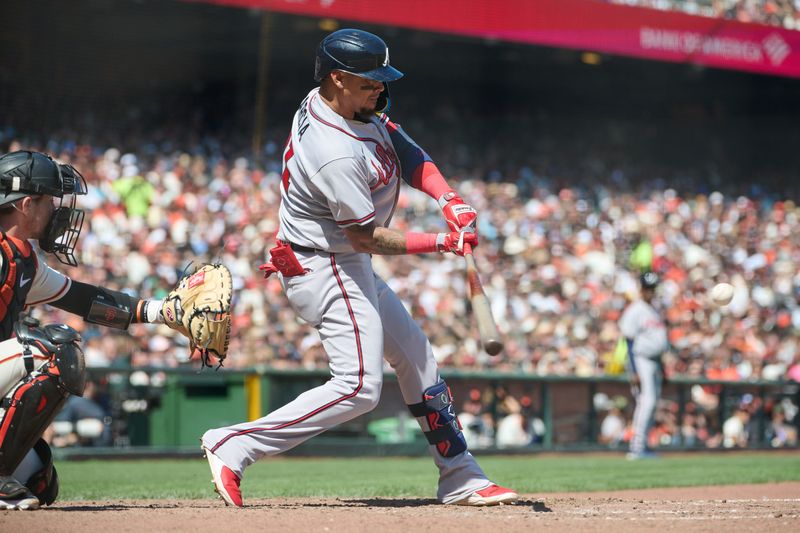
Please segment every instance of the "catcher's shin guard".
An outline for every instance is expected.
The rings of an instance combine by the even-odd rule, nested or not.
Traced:
[[[32,376],[23,382],[3,400],[3,406],[6,410],[0,423],[0,475],[11,475],[28,452],[54,418],[68,396],[67,392],[62,388],[57,377],[49,373],[45,372]]]
[[[39,470],[33,473],[24,484],[39,500],[42,505],[50,505],[56,500],[59,490],[59,482],[57,472],[53,463],[52,454],[51,450],[47,442],[40,438],[35,444],[33,449],[44,466]]]
[[[466,451],[467,447],[460,423],[455,415],[452,398],[449,388],[443,380],[423,391],[423,402],[407,405],[410,411],[416,418],[424,418],[427,423],[428,428],[423,427],[423,431],[429,443],[436,446],[437,451],[444,457],[454,457]]]

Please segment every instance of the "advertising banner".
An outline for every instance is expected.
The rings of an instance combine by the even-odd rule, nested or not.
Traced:
[[[216,4],[404,27],[430,31],[631,56],[800,78],[800,32],[777,27],[606,3],[599,0],[332,0],[204,0]]]

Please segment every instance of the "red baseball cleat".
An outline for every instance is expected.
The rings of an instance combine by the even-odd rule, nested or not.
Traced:
[[[212,475],[212,483],[214,484],[215,490],[226,504],[237,507],[243,507],[243,502],[240,487],[240,478],[226,465],[215,455],[204,447],[203,448],[204,452],[209,464]]]
[[[509,504],[517,501],[519,496],[514,490],[501,487],[495,484],[491,484],[486,488],[476,491],[466,498],[453,502],[454,505],[475,506],[487,506]]]

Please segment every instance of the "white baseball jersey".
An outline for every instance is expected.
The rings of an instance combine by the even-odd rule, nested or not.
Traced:
[[[352,247],[341,228],[356,224],[361,225],[374,221],[379,226],[388,226],[395,207],[399,190],[401,172],[400,163],[386,126],[389,118],[384,115],[371,117],[369,122],[345,119],[324,103],[315,88],[305,98],[294,118],[290,138],[284,153],[285,169],[282,182],[282,200],[279,213],[280,222],[279,239],[311,248],[332,252],[353,252]]]
[[[627,338],[633,339],[633,352],[637,357],[658,358],[668,347],[668,342],[665,324],[657,312],[650,304],[643,300],[637,300],[627,307],[619,321],[619,325],[622,335]]]
[[[47,265],[39,255],[39,267],[33,280],[31,289],[26,298],[26,308],[37,305],[54,301],[62,297],[69,289],[72,282],[70,278]]]

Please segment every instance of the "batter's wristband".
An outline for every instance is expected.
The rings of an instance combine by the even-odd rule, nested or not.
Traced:
[[[406,232],[406,254],[416,254],[436,252],[439,250],[437,243],[438,234],[434,233],[426,233]]]
[[[463,199],[461,199],[455,191],[451,190],[440,196],[437,200],[439,207],[443,210],[448,203],[455,198],[459,198],[463,203]]]

